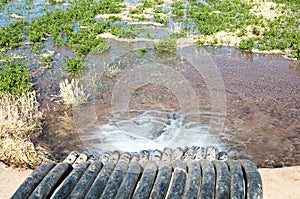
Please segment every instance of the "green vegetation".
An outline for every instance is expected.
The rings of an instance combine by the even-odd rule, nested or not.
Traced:
[[[71,0],[67,1],[55,0],[50,0],[46,3],[55,4],[59,3],[60,9],[54,9],[54,6],[48,5],[52,9],[41,8],[43,15],[31,19],[13,18],[8,24],[0,28],[0,112],[0,124],[5,123],[5,128],[0,128],[0,138],[8,138],[0,142],[0,160],[9,163],[19,165],[26,164],[32,166],[36,157],[40,163],[38,156],[30,157],[30,154],[37,154],[34,146],[29,140],[31,133],[40,131],[42,118],[35,94],[32,90],[30,74],[27,65],[46,64],[59,63],[65,71],[76,75],[85,68],[84,60],[89,53],[101,53],[109,50],[110,44],[98,34],[110,33],[120,38],[136,38],[143,35],[151,39],[155,39],[157,33],[145,25],[130,25],[131,20],[136,21],[156,22],[163,24],[166,28],[175,25],[169,33],[169,37],[154,44],[154,49],[157,54],[165,54],[169,59],[176,50],[176,40],[191,34],[196,41],[198,45],[233,45],[242,50],[252,51],[257,50],[264,51],[281,50],[290,56],[300,59],[300,7],[299,0],[273,0],[274,4],[269,9],[263,0],[258,4],[253,1],[227,0],[207,0],[205,4],[195,1],[176,1],[163,7],[164,1],[160,0],[141,0],[136,8],[128,8],[128,21],[123,22],[120,16],[110,15],[106,17],[96,15],[105,14],[120,14],[124,5],[120,4],[123,0]],[[65,103],[84,103],[89,97],[77,80],[68,81],[60,82],[61,96]],[[0,10],[7,15],[16,14],[23,16],[30,13],[30,9],[34,6],[33,1],[25,1],[26,4],[15,4],[16,10],[10,8],[6,3],[13,4],[18,1],[0,0]],[[54,49],[48,49],[50,54],[41,54],[48,48],[52,48],[53,45],[69,52],[68,56],[60,60],[54,60]],[[111,65],[105,72],[107,79],[116,77],[122,70],[121,65]],[[15,60],[28,49],[34,54],[32,63],[27,64]],[[102,91],[110,89],[110,85],[102,81],[95,86],[97,91],[96,97],[101,97]],[[140,48],[134,53],[143,54],[151,52],[145,48]],[[12,159],[14,155],[9,152],[11,148],[17,149],[13,152],[18,158]],[[7,118],[13,118],[14,124],[6,123]],[[62,2],[70,3],[70,6],[63,7]],[[60,57],[59,53],[55,54],[55,58]],[[11,58],[10,55],[16,55],[17,58]],[[22,120],[24,126],[18,126]],[[32,127],[24,132],[25,127]]]
[[[0,64],[0,94],[2,93],[11,94],[15,96],[19,96],[23,93],[29,92],[30,88],[30,75],[25,64],[22,64],[18,62],[6,61],[6,62]]]
[[[69,72],[77,72],[83,70],[85,67],[84,62],[84,58],[82,57],[68,58],[70,57],[64,57],[63,59],[65,62],[65,64],[61,67],[65,70]]]
[[[278,15],[273,18],[266,18],[260,14],[256,15],[253,14],[258,5],[236,0],[232,1],[225,0],[221,1],[211,0],[213,1],[209,1],[209,5],[203,5],[205,4],[195,2],[191,3],[188,9],[188,16],[196,21],[198,25],[197,28],[202,35],[209,36],[221,31],[237,33],[237,37],[241,37],[241,42],[238,48],[251,50],[257,44],[259,50],[285,50],[290,49],[292,54],[297,58],[299,58],[299,49],[300,31],[298,27],[300,21],[298,16],[300,7],[296,0],[295,1],[279,0],[275,0],[276,3],[284,3],[285,5],[272,8],[270,9],[277,10]],[[247,26],[253,26],[252,33],[256,36],[252,38],[248,37],[246,29]],[[204,44],[203,40],[197,43]],[[179,7],[179,3],[175,4]],[[254,12],[250,10],[254,8]]]
[[[250,44],[256,45],[258,50],[290,50],[291,54],[299,58],[299,40],[300,35],[299,24],[299,11],[300,7],[297,0],[290,1],[284,0],[274,0],[274,2],[284,4],[271,7],[271,11],[275,11],[278,15],[272,18],[267,18],[260,14],[253,14],[256,12],[266,12],[258,9],[259,4],[251,2],[235,0],[231,1],[227,0],[222,1],[214,0],[209,1],[205,4],[194,1],[186,2],[176,1],[172,3],[169,11],[157,6],[163,4],[163,0],[141,0],[142,5],[135,9],[130,10],[130,15],[139,14],[138,16],[131,17],[142,21],[146,20],[144,15],[140,16],[146,8],[154,8],[153,21],[167,25],[168,21],[166,17],[162,17],[161,13],[171,12],[182,22],[186,29],[185,31],[194,34],[199,34],[204,36],[198,44],[224,45],[221,40],[211,39],[205,38],[208,36],[212,37],[218,32],[223,31],[227,33],[235,33],[240,39],[243,42],[237,46],[243,49],[251,49]],[[85,1],[73,0],[69,3],[73,5],[64,10],[55,9],[55,11],[47,12],[44,16],[38,17],[30,22],[23,20],[11,23],[10,25],[0,28],[0,48],[14,48],[27,39],[31,42],[36,43],[41,43],[50,38],[57,45],[71,47],[75,53],[85,55],[92,51],[95,52],[94,48],[101,46],[105,41],[101,38],[97,37],[98,34],[109,32],[119,37],[126,38],[133,38],[137,37],[139,27],[122,24],[116,24],[112,22],[121,20],[121,17],[109,16],[109,20],[95,20],[95,15],[100,14],[116,14],[121,12],[121,0],[108,1],[110,0],[97,1],[89,0]],[[252,26],[251,32],[254,36],[249,40],[248,26]],[[192,31],[189,28],[190,19],[194,23]],[[50,1],[50,3],[57,3],[57,1]],[[183,20],[182,16],[186,16]]]
[[[175,1],[177,2],[172,3],[171,7],[173,8],[172,10],[172,14],[173,14],[180,17],[183,16],[185,7],[183,6],[183,2],[179,1]]]
[[[124,27],[124,26],[120,24],[117,24],[113,26],[110,31],[112,34],[117,36],[121,38],[134,38],[138,35],[139,31],[137,27],[133,26]]]
[[[134,51],[137,53],[142,54],[143,54],[147,52],[147,49],[145,48],[140,48]]]
[[[23,41],[25,37],[23,33],[25,28],[28,24],[28,22],[26,21],[21,21],[17,22],[10,23],[9,26],[0,28],[0,48],[4,48],[5,47],[9,48],[13,48],[19,45],[19,42]]]
[[[45,150],[39,146],[35,146],[30,140],[30,136],[34,134],[37,135],[42,129],[43,114],[40,110],[35,91],[31,91],[30,76],[26,64],[12,61],[10,57],[0,63],[0,121],[1,125],[0,132],[0,160],[7,164],[23,167],[35,168],[45,160]]]
[[[0,48],[12,48],[17,46],[22,41],[24,41],[26,37],[31,42],[36,43],[43,42],[50,36],[55,45],[65,45],[73,48],[75,53],[83,54],[87,54],[95,47],[99,45],[103,42],[103,39],[97,37],[97,35],[107,31],[110,25],[109,22],[100,21],[96,22],[94,18],[96,14],[119,13],[120,11],[120,6],[118,6],[119,0],[114,1],[104,0],[100,2],[95,2],[91,0],[84,1],[72,0],[73,6],[65,10],[56,9],[54,12],[48,12],[44,15],[36,18],[30,22],[26,21],[14,22],[7,26],[0,28]]]
[[[135,10],[131,10],[130,9],[129,14],[143,14],[143,10],[137,9],[133,9]]]
[[[250,39],[245,39],[241,41],[239,46],[238,47],[243,50],[247,50],[252,51],[252,50],[254,46],[254,39],[252,38],[248,38]]]
[[[54,61],[53,60],[52,55],[47,55],[42,57],[42,62],[50,63]]]
[[[168,38],[164,40],[161,40],[158,42],[154,44],[154,48],[155,52],[160,53],[175,53],[176,49],[176,40],[173,38]]]
[[[167,22],[167,18],[165,18],[158,14],[154,14],[154,21],[158,23],[165,24],[166,26]]]

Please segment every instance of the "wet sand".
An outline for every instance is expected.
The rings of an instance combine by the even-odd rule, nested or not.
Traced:
[[[300,165],[295,167],[287,167],[275,169],[258,169],[262,177],[263,183],[264,195],[264,199],[280,199],[284,198],[289,199],[300,199],[300,193],[299,189],[300,185]],[[0,163],[0,179],[5,179],[0,182],[0,195],[2,199],[10,198],[23,181],[28,177],[33,170],[15,169],[17,168],[8,167],[2,163]]]

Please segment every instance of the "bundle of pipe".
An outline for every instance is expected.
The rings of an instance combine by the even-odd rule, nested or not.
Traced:
[[[240,198],[255,199],[262,198],[262,184],[261,177],[254,163],[248,160],[231,160],[225,152],[219,152],[215,147],[193,147],[184,149],[180,148],[172,149],[166,148],[162,151],[158,150],[150,151],[144,150],[139,153],[132,153],[116,151],[112,152],[104,152],[97,157],[87,153],[80,153],[73,151],[63,162],[56,164],[48,162],[43,164],[32,172],[32,173],[21,185],[11,198],[106,198],[122,198],[126,199],[131,198],[189,198]]]

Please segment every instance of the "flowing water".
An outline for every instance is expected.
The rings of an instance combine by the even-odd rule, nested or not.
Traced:
[[[62,64],[61,60],[64,55],[73,55],[68,49],[55,47],[49,40],[44,46],[55,51],[53,68],[42,71],[32,65],[31,71],[34,77],[34,82],[41,93],[40,100],[43,109],[48,111],[47,123],[43,134],[38,138],[32,138],[33,141],[48,147],[58,158],[73,149],[90,151],[96,153],[106,150],[120,150],[133,152],[145,149],[161,149],[165,147],[206,146],[212,145],[228,152],[231,158],[247,158],[252,160],[260,166],[273,166],[277,164],[294,165],[300,165],[300,61],[285,60],[281,55],[265,55],[246,53],[230,47],[215,48],[211,47],[200,48],[195,46],[178,48],[176,54],[156,54],[153,49],[153,43],[137,42],[133,43],[109,41],[111,46],[110,50],[103,54],[90,55],[86,60],[90,65],[84,73],[78,76],[92,96],[89,103],[73,109],[64,110],[50,99],[59,94],[59,83],[69,76],[60,68]],[[16,20],[8,16],[15,11],[30,19],[56,7],[43,5],[44,1],[35,1],[34,10],[26,9],[22,2],[15,1],[3,10],[0,20],[0,26]],[[155,34],[155,38],[165,38],[168,32],[158,28],[149,27],[150,32]],[[23,8],[23,12],[16,10],[18,5]],[[34,59],[29,53],[25,53],[30,59]],[[147,52],[138,52],[143,47]]]
[[[48,0],[37,0],[33,1],[12,1],[6,4],[2,3],[3,7],[1,11],[0,9],[0,26],[3,26],[8,24],[12,22],[19,21],[20,19],[25,18],[30,21],[31,20],[36,17],[41,16],[47,12],[51,11],[58,8],[59,9],[65,9],[69,6],[65,6],[61,4],[57,4],[51,5],[47,4]],[[11,16],[14,14],[19,16],[22,17],[22,18],[18,19],[14,17]]]
[[[165,147],[206,146],[215,146],[229,153],[231,157],[251,159],[261,166],[288,165],[299,164],[300,141],[299,137],[300,131],[299,121],[300,111],[300,84],[299,61],[291,61],[284,59],[279,55],[264,55],[244,53],[234,48],[202,48],[191,46],[184,49],[178,49],[176,55],[164,57],[156,56],[151,48],[142,55],[134,51],[115,55],[114,48],[121,52],[124,47],[130,49],[130,45],[112,41],[112,47],[108,54],[89,58],[93,65],[92,74],[99,72],[101,79],[101,85],[105,84],[101,97],[95,99],[89,104],[73,110],[73,116],[81,143],[80,148],[96,153],[105,150],[120,150],[132,152],[144,149],[161,149]],[[107,63],[111,61],[107,68],[118,65],[121,71],[110,77],[102,67],[102,62]],[[188,56],[181,58],[182,52],[192,55],[192,60]],[[141,44],[131,44],[140,47]]]

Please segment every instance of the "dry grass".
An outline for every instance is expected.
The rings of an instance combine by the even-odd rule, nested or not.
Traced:
[[[59,95],[66,105],[76,105],[86,103],[90,95],[85,93],[85,88],[84,90],[83,85],[79,85],[79,81],[75,79],[73,79],[69,82],[68,78],[67,80],[66,78],[65,81],[60,83],[60,95]]]
[[[7,164],[12,165],[25,167],[29,167],[33,168],[40,164],[43,160],[43,153],[41,148],[37,147],[30,141],[30,137],[32,134],[41,132],[42,128],[42,124],[43,114],[39,109],[39,105],[37,101],[35,92],[29,92],[20,96],[21,97],[16,97],[9,94],[1,94],[0,97],[0,159]]]

